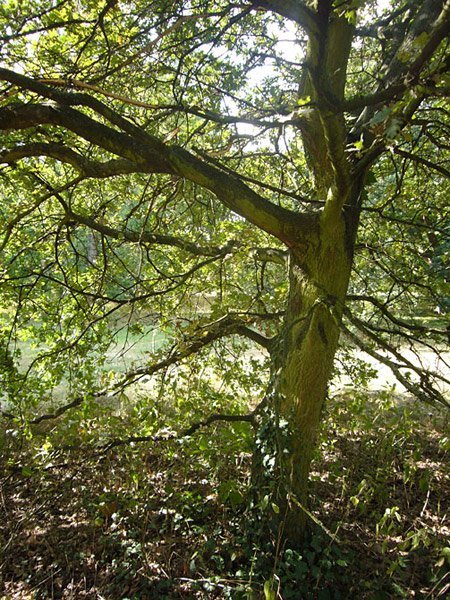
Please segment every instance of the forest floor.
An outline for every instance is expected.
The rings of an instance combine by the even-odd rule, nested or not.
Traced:
[[[301,551],[277,545],[277,537],[257,542],[258,517],[248,507],[251,435],[245,423],[213,425],[189,437],[174,440],[168,427],[155,443],[124,443],[105,452],[104,440],[131,435],[142,417],[131,410],[119,416],[99,408],[76,418],[67,416],[52,433],[51,429],[44,434],[17,429],[5,422],[1,432],[2,454],[0,461],[0,600],[78,599],[83,600],[118,600],[227,598],[246,599],[380,599],[401,598],[442,599],[450,597],[450,427],[447,413],[425,409],[388,391],[360,392],[348,389],[331,399],[312,473],[311,496],[313,534]]]

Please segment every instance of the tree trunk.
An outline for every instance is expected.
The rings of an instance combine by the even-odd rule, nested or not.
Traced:
[[[343,213],[333,219],[325,219],[323,212],[317,214],[316,228],[307,245],[291,250],[289,271],[290,290],[283,332],[277,348],[273,353],[273,375],[257,437],[254,471],[254,481],[260,505],[266,510],[263,518],[274,536],[282,536],[291,546],[299,545],[311,521],[307,514],[308,479],[324,402],[338,342],[340,323],[351,270],[355,227],[355,219],[346,219]]]
[[[266,508],[265,519],[270,522],[272,531],[294,546],[299,544],[310,520],[307,513],[308,479],[324,402],[338,342],[340,323],[349,282],[361,197],[365,175],[361,174],[352,182],[343,114],[335,110],[336,104],[343,99],[353,28],[345,16],[331,15],[331,4],[323,3],[317,12],[321,36],[310,36],[306,59],[307,68],[300,86],[300,95],[311,109],[299,113],[299,128],[305,150],[308,168],[312,177],[316,198],[324,202],[323,209],[315,213],[310,230],[299,232],[298,240],[290,244],[291,255],[289,271],[290,290],[283,332],[278,348],[273,354],[273,375],[265,409],[256,442],[254,481],[263,499],[258,505]],[[267,502],[267,496],[271,496],[274,506]]]

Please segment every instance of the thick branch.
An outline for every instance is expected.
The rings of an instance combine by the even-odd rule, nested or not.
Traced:
[[[446,5],[433,25],[433,29],[430,33],[428,41],[420,52],[409,65],[402,60],[396,60],[387,75],[385,76],[382,88],[371,94],[363,95],[358,95],[343,102],[341,108],[347,112],[353,112],[361,108],[378,105],[382,103],[390,102],[394,100],[406,91],[417,78],[429,62],[442,40],[449,36],[450,32],[450,5]],[[409,38],[405,43],[409,51],[414,42]],[[403,44],[398,51],[398,55],[406,52]],[[401,81],[394,81],[401,75]],[[419,30],[418,35],[424,31]],[[430,95],[434,91],[430,89]]]
[[[256,248],[254,251],[254,255],[257,261],[264,262],[269,262],[283,266],[287,266],[289,256],[288,251],[284,251],[279,249],[273,248]]]
[[[323,214],[324,219],[331,217],[332,221],[336,219],[346,201],[351,185],[349,170],[349,164],[345,153],[346,137],[344,128],[342,123],[340,117],[329,111],[321,111],[321,121],[323,126],[329,161],[334,174],[334,187],[329,190]]]
[[[412,2],[408,2],[398,9],[392,12],[388,15],[369,25],[357,28],[356,31],[357,35],[361,37],[373,37],[377,38],[380,37],[380,30],[383,36],[391,37],[392,21],[393,21],[402,14],[411,9],[414,5],[414,1]]]
[[[449,35],[450,29],[450,21],[449,16],[450,6],[447,0],[442,7],[442,0],[426,0],[415,17],[408,32],[397,49],[393,58],[387,67],[386,72],[376,91],[364,98],[360,96],[343,103],[342,108],[349,111],[354,110],[359,107],[365,107],[360,116],[355,127],[355,132],[360,132],[360,128],[369,122],[379,103],[392,101],[414,84],[443,39]],[[424,47],[419,51],[420,44],[416,44],[420,35],[428,35],[428,40]]]
[[[254,330],[249,328],[245,326],[237,326],[236,331],[237,334],[241,335],[250,339],[270,352],[272,351],[274,341],[270,338],[267,338]]]
[[[177,346],[175,351],[165,359],[159,362],[136,369],[128,371],[122,380],[114,385],[115,389],[124,387],[145,376],[153,375],[156,372],[179,362],[200,351],[205,347],[218,339],[234,334],[239,334],[248,336],[248,329],[241,320],[237,320],[230,317],[225,317],[209,326],[200,327],[196,336],[195,333],[185,345]],[[264,339],[264,346],[268,347],[271,341],[257,334],[259,339],[258,344]],[[253,336],[254,341],[256,341],[255,336]]]
[[[301,214],[293,212],[273,204],[244,184],[237,175],[226,173],[199,159],[181,147],[166,145],[152,138],[149,143],[145,143],[142,138],[136,138],[106,126],[74,109],[61,106],[14,104],[0,109],[0,130],[24,129],[39,125],[47,124],[61,126],[109,152],[139,165],[139,171],[175,174],[190,180],[211,191],[228,207],[265,231],[277,237],[288,245],[297,243],[300,235],[310,235],[318,224],[315,216],[307,213]]]
[[[108,106],[89,94],[68,92],[62,92],[44,84],[39,81],[34,79],[7,69],[0,68],[0,79],[16,85],[21,89],[27,90],[53,101],[63,106],[83,106],[89,108],[93,111],[124,131],[158,150],[163,146],[159,139],[150,135],[142,129],[133,124]]]
[[[251,3],[257,7],[260,7],[278,14],[285,17],[303,27],[308,34],[318,34],[319,30],[319,24],[317,15],[301,0],[276,0],[251,0]]]
[[[162,142],[147,144],[126,134],[106,126],[76,110],[65,106],[44,104],[12,104],[0,109],[0,130],[6,131],[26,129],[41,125],[56,125],[68,130],[111,153],[137,163],[144,172],[150,172],[173,173],[173,169],[167,159],[167,150]]]
[[[384,103],[392,101],[405,92],[408,87],[406,83],[398,83],[389,86],[388,88],[377,91],[372,94],[362,95],[357,95],[342,102],[341,107],[344,112],[354,112],[365,107],[378,105]]]
[[[0,162],[6,163],[10,164],[27,157],[47,156],[54,159],[71,165],[80,172],[83,177],[102,178],[110,177],[123,174],[135,173],[142,170],[142,166],[132,161],[125,159],[118,159],[105,162],[89,161],[80,154],[60,143],[50,143],[38,142],[36,143],[22,145],[0,152]]]
[[[442,10],[433,24],[433,28],[430,33],[428,41],[423,48],[412,64],[409,69],[409,76],[417,76],[429,62],[435,52],[440,44],[450,33],[450,4],[448,0],[445,0]]]
[[[371,136],[367,136],[367,144],[371,143],[369,148],[358,161],[351,170],[351,175],[356,176],[365,171],[369,166],[373,164],[384,151],[390,139],[384,136],[378,137],[375,141],[371,142]],[[395,138],[402,129],[410,122],[413,116],[420,106],[423,100],[427,97],[427,93],[415,93],[410,101],[406,105],[402,112],[395,117],[397,132],[394,136]]]
[[[243,183],[237,174],[226,173],[197,158],[181,147],[172,147],[171,160],[178,174],[210,190],[229,208],[268,233],[273,235],[288,245],[297,243],[301,235],[307,236],[314,232],[317,225],[317,219],[315,215],[307,213],[297,213],[283,208],[268,201]]]

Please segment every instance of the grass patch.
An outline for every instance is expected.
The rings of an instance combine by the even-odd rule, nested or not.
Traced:
[[[112,370],[123,371],[132,364],[140,362],[145,359],[148,354],[158,351],[165,343],[168,339],[168,334],[159,328],[153,327],[148,327],[143,332],[135,334],[128,332],[123,328],[112,331],[110,337],[111,343],[105,355],[105,368]],[[28,341],[18,341],[16,346],[20,354],[19,368],[23,372],[38,358],[40,354],[44,354],[49,350],[45,345],[35,346],[31,346]],[[94,361],[96,355],[93,353]]]
[[[168,339],[168,334],[158,328],[151,327],[139,334],[135,334],[129,333],[122,329],[115,333],[112,338],[112,343],[106,354],[105,366],[109,369],[120,372],[126,370],[129,366],[143,362],[150,353],[155,353],[164,346]]]

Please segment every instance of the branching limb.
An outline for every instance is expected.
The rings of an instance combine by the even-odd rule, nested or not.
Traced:
[[[432,25],[427,42],[422,49],[409,68],[409,77],[413,78],[419,75],[424,68],[428,63],[442,41],[450,35],[450,4],[448,0],[445,0],[441,12]]]
[[[283,121],[275,120],[267,120],[255,117],[240,115],[226,115],[206,109],[203,109],[195,105],[179,104],[157,104],[144,102],[115,93],[110,92],[99,87],[88,83],[72,79],[68,80],[64,79],[40,79],[39,82],[46,85],[70,88],[76,88],[85,89],[119,101],[125,104],[153,110],[168,111],[174,113],[179,113],[188,114],[219,124],[246,124],[253,125],[257,127],[274,128],[295,122],[283,118]]]
[[[396,363],[378,352],[369,344],[365,342],[358,336],[349,330],[345,325],[341,324],[342,331],[346,337],[364,352],[371,356],[381,363],[388,366],[398,381],[411,393],[421,401],[431,405],[440,404],[450,408],[450,404],[438,390],[432,386],[429,380],[430,373],[423,369],[423,374],[419,385],[415,383],[403,374],[401,370],[405,368],[410,368],[409,365]]]
[[[406,2],[405,4],[396,10],[392,11],[389,15],[378,20],[369,25],[362,27],[358,27],[356,30],[356,34],[361,37],[371,37],[378,38],[381,30],[383,35],[390,37],[390,31],[391,27],[389,27],[394,20],[404,13],[411,10],[414,6],[415,2]]]
[[[391,102],[408,89],[412,88],[418,82],[418,78],[424,69],[429,63],[429,59],[437,49],[439,45],[450,33],[450,6],[448,2],[444,2],[444,7],[439,0],[427,0],[421,7],[408,32],[397,49],[393,58],[387,68],[384,76],[375,92],[364,97],[356,97],[342,104],[342,110],[353,111],[359,107],[364,108],[355,127],[356,130],[368,123],[374,112],[375,105]],[[420,45],[415,43],[422,34],[428,36],[427,43],[419,52]],[[429,90],[423,97],[432,94]]]
[[[177,247],[196,256],[225,256],[238,248],[242,244],[232,240],[222,247],[212,246],[201,246],[191,241],[175,236],[124,229],[116,229],[103,224],[92,218],[78,214],[68,208],[67,204],[63,202],[66,220],[84,225],[106,236],[117,240],[122,239],[130,242]],[[26,147],[20,147],[12,151],[0,153],[0,161],[10,162],[24,157],[42,153],[42,145],[55,159],[67,155],[67,162],[74,162],[78,160],[88,164],[80,155],[60,144],[33,144]],[[14,227],[24,218],[30,214],[46,200],[53,196],[59,197],[60,192],[65,190],[81,181],[81,177],[70,182],[61,188],[57,189],[50,189],[49,193],[40,198],[29,208],[19,214],[8,224],[6,237],[1,245],[0,250],[5,246]],[[125,160],[118,160],[105,164],[105,176],[116,174],[136,171],[136,165]],[[283,254],[275,249],[266,249],[267,253],[272,252],[273,256],[272,262],[280,262],[276,260],[277,253]],[[56,153],[51,152],[53,145],[58,147]],[[84,174],[88,176],[85,168],[83,167]],[[61,149],[63,154],[58,154]],[[130,165],[130,171],[126,165]],[[91,176],[97,177],[97,174]]]
[[[6,106],[0,109],[0,129],[5,131],[26,129],[41,125],[52,125],[59,126],[78,135],[85,140],[111,153],[139,164],[143,172],[175,173],[167,159],[167,150],[162,142],[152,137],[143,141],[144,131],[132,126],[142,133],[140,137],[130,135],[107,126],[77,110],[63,105],[35,104],[25,104],[19,103]]]
[[[329,161],[334,174],[334,185],[329,190],[323,213],[323,219],[331,218],[332,222],[336,219],[346,201],[351,187],[350,170],[350,165],[347,159],[345,151],[345,144],[346,134],[340,117],[332,112],[327,110],[321,110],[321,121],[323,126]]]
[[[136,61],[142,54],[148,54],[158,43],[180,27],[186,22],[204,19],[206,18],[217,17],[221,18],[229,11],[227,10],[217,12],[208,12],[181,16],[171,25],[165,29],[146,45],[130,56],[114,68],[109,69],[105,75],[92,79],[95,83],[106,77],[110,77],[111,75],[120,71],[120,70]]]
[[[114,448],[135,443],[151,442],[154,443],[176,439],[180,439],[191,436],[200,429],[208,426],[213,423],[220,422],[234,423],[239,422],[247,422],[254,426],[255,423],[255,411],[245,415],[213,414],[201,421],[194,423],[179,433],[169,430],[163,430],[154,435],[142,436],[129,436],[125,438],[115,439],[107,443],[97,454],[98,457],[105,454]],[[80,398],[50,414],[44,415],[30,422],[31,424],[36,425],[44,421],[56,418],[71,408],[78,406],[83,402],[83,398]],[[14,420],[15,416],[3,411],[1,415]]]
[[[66,211],[66,218],[88,227],[93,230],[113,239],[123,239],[130,242],[146,244],[153,244],[176,247],[186,251],[195,256],[209,256],[214,257],[225,256],[237,249],[241,245],[239,242],[231,240],[225,245],[221,247],[215,246],[201,246],[189,240],[175,236],[141,231],[134,231],[127,229],[120,230],[103,224],[91,218],[80,215],[70,210]]]
[[[19,160],[30,157],[46,156],[67,164],[69,164],[79,171],[82,176],[86,178],[105,178],[125,174],[129,174],[143,171],[141,164],[125,159],[117,159],[103,162],[93,161],[87,159],[77,152],[60,143],[48,143],[39,142],[35,143],[22,145],[0,152],[0,163],[12,164]]]
[[[0,41],[4,44],[25,37],[32,36],[37,34],[41,34],[46,32],[65,27],[77,25],[82,26],[86,26],[91,24],[94,22],[92,20],[82,19],[68,19],[70,20],[59,21],[31,29],[26,30],[18,32],[14,32],[10,34],[1,36]]]
[[[202,326],[197,329],[186,343],[174,346],[165,359],[136,369],[129,369],[124,376],[110,386],[101,390],[80,396],[51,413],[42,415],[28,421],[32,425],[37,425],[43,421],[56,419],[70,409],[80,406],[87,396],[94,399],[104,397],[111,397],[120,392],[126,387],[145,377],[151,376],[160,371],[181,362],[186,358],[200,351],[208,345],[221,338],[235,334],[247,337],[270,351],[273,344],[273,339],[267,338],[248,327],[245,320],[234,317],[226,316],[214,323]],[[2,412],[3,416],[13,419],[18,417],[10,413]]]
[[[105,104],[89,94],[84,93],[62,92],[44,84],[37,80],[15,72],[8,69],[0,68],[0,80],[7,81],[20,89],[35,93],[41,97],[52,101],[63,107],[82,106],[90,109],[126,133],[140,140],[156,150],[160,150],[163,146],[162,142],[157,138],[149,134],[143,129],[135,125]],[[7,108],[21,105],[9,105]],[[11,120],[11,127],[16,126]]]
[[[308,213],[297,213],[276,205],[254,191],[242,182],[237,174],[226,173],[201,160],[183,148],[176,146],[170,146],[138,129],[141,135],[132,136],[109,127],[72,108],[64,106],[51,106],[43,104],[14,104],[0,109],[0,130],[25,129],[40,125],[56,125],[73,132],[84,139],[109,152],[139,165],[138,171],[149,173],[163,173],[181,176],[213,192],[224,205],[267,232],[277,237],[288,245],[298,243],[299,235],[310,236],[317,223],[316,216]]]
[[[144,244],[154,244],[179,248],[195,256],[225,256],[239,248],[240,242],[231,240],[221,247],[212,245],[202,246],[186,239],[170,235],[113,228],[97,221],[95,219],[78,214],[68,208],[67,204],[64,204],[66,220],[81,224],[110,238]],[[35,202],[30,208],[16,216],[8,225],[8,235],[0,247],[0,250],[5,246],[13,229],[20,221],[31,213],[50,197],[56,196],[62,191],[81,181],[80,177],[62,187],[51,191]],[[274,248],[257,248],[254,250],[257,260],[276,263],[282,265],[286,265],[287,252]],[[3,155],[8,155],[4,160],[9,163],[9,158],[16,161],[19,152],[10,152],[16,158],[9,157],[9,153],[0,154],[0,162]],[[72,151],[63,147],[68,154],[77,154]],[[127,162],[129,161],[110,161],[116,163]],[[32,146],[40,146],[39,143]],[[82,157],[77,155],[81,160]],[[48,146],[51,144],[43,144]]]
[[[144,377],[153,375],[155,372],[180,362],[184,359],[200,351],[205,347],[218,339],[234,334],[239,334],[250,338],[269,350],[272,345],[271,340],[249,329],[246,323],[240,319],[236,319],[232,317],[226,316],[213,323],[198,328],[198,332],[194,332],[190,337],[187,343],[175,347],[170,355],[162,361],[135,369],[129,370],[121,380],[114,385],[114,389],[121,388],[127,386]]]
[[[71,285],[65,276],[65,271],[60,264],[58,269],[62,272],[64,279],[62,280],[43,271],[39,272],[31,271],[25,275],[3,280],[11,282],[33,276],[46,280],[68,290],[75,295],[79,295],[98,300],[102,300],[119,306],[130,305],[148,300],[148,299],[162,296],[179,288],[189,280],[195,272],[199,271],[204,267],[220,259],[221,255],[216,256],[214,255],[196,264],[190,269],[182,273],[167,275],[163,273],[159,273],[160,277],[158,281],[168,281],[171,283],[165,288],[155,289],[141,294],[126,298],[119,297],[126,292],[135,290],[136,286],[136,282],[131,283],[126,287],[122,287],[120,291],[113,295],[107,295],[100,292],[93,291],[89,288],[83,288],[75,284]]]
[[[363,95],[357,95],[342,102],[341,107],[342,111],[351,113],[355,112],[363,108],[373,106],[392,101],[405,92],[407,88],[407,84],[403,82],[389,86],[388,88],[379,90],[371,94]]]
[[[383,315],[390,321],[398,327],[412,331],[416,331],[419,333],[436,335],[442,337],[447,337],[447,331],[425,327],[417,324],[404,321],[396,317],[386,306],[386,305],[373,296],[365,295],[348,295],[346,299],[347,301],[368,302],[380,310]]]
[[[0,253],[2,252],[7,244],[14,229],[20,222],[38,208],[49,199],[79,183],[83,179],[78,177],[70,181],[66,184],[43,195],[34,201],[30,207],[20,212],[6,224],[5,231],[5,235],[2,242],[0,244]]]
[[[254,251],[255,260],[263,262],[269,262],[281,265],[282,266],[287,266],[288,258],[288,251],[274,248],[255,248]]]
[[[269,184],[263,181],[241,173],[237,173],[221,162],[220,162],[209,154],[198,148],[194,147],[195,152],[204,159],[225,172],[237,177],[244,182],[253,184],[265,190],[268,190],[276,193],[283,197],[291,198],[301,203],[311,204],[321,206],[325,205],[325,200],[318,200],[317,198],[305,196],[274,185]]]
[[[174,439],[179,439],[191,436],[200,429],[216,422],[247,422],[253,425],[255,422],[254,412],[244,415],[212,414],[205,420],[194,423],[179,433],[172,431],[163,431],[156,435],[144,436],[130,436],[126,438],[112,440],[105,445],[100,452],[101,455],[105,454],[115,447],[126,445],[133,443],[150,442],[154,443]]]
[[[405,355],[397,350],[378,336],[371,330],[359,319],[352,315],[348,309],[345,309],[345,313],[350,322],[358,328],[360,332],[377,344],[380,347],[394,356],[399,361],[403,363],[404,367],[409,369],[417,374],[421,380],[426,381],[431,377],[435,379],[438,379],[450,386],[450,380],[436,372],[432,372],[422,367],[417,366],[405,357]]]
[[[279,1],[267,0],[251,0],[251,2],[256,8],[260,7],[272,11],[293,21],[304,28],[307,33],[317,35],[319,32],[319,21],[318,16],[306,3],[301,0],[283,0]]]
[[[445,177],[450,178],[450,170],[436,163],[411,153],[403,150],[399,148],[394,148],[394,153],[416,163],[421,164],[445,176]]]

